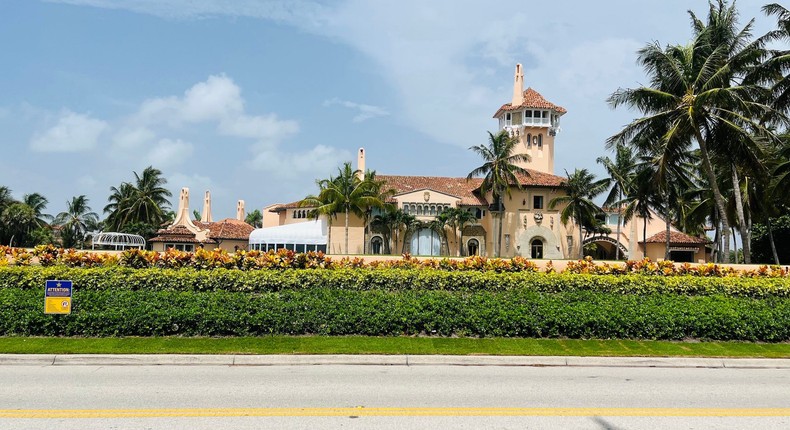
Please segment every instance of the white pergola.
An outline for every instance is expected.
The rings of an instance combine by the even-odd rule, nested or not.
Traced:
[[[141,236],[132,234],[111,232],[101,232],[92,235],[92,247],[94,250],[96,246],[106,246],[113,247],[115,250],[131,248],[138,248],[143,249],[146,244],[145,239]]]

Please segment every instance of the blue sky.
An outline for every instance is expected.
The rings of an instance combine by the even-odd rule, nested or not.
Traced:
[[[633,87],[646,80],[635,62],[637,50],[648,42],[685,43],[691,37],[687,8],[705,17],[707,1],[571,1],[504,3],[481,1],[420,1],[106,0],[4,0],[0,5],[0,184],[10,187],[17,198],[36,191],[50,199],[49,213],[57,214],[72,196],[86,194],[96,213],[104,207],[110,189],[151,164],[163,171],[177,203],[178,189],[190,187],[192,209],[200,209],[202,192],[212,190],[214,219],[234,216],[236,199],[245,199],[248,211],[273,203],[293,201],[315,191],[314,179],[328,177],[361,146],[367,149],[367,167],[383,174],[464,176],[480,163],[467,147],[486,142],[486,131],[497,128],[491,114],[511,97],[514,64],[524,63],[525,83],[568,110],[556,142],[555,174],[583,166],[603,176],[594,159],[606,153],[603,141],[634,117],[634,112],[609,110],[604,99],[619,87]],[[755,34],[762,35],[775,24],[759,11],[764,1],[740,0],[741,24],[755,17]]]

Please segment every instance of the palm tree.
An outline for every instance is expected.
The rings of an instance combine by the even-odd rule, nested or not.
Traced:
[[[110,187],[111,194],[108,198],[109,203],[103,209],[104,213],[108,213],[106,224],[107,228],[113,231],[121,231],[130,220],[131,215],[129,208],[135,192],[135,187],[128,182],[124,182],[118,187]]]
[[[396,193],[394,189],[387,187],[385,180],[376,179],[376,171],[366,170],[362,181],[369,187],[368,194],[374,198],[369,206],[362,208],[362,217],[364,229],[363,240],[363,254],[367,254],[368,239],[367,234],[370,230],[370,224],[372,220],[374,208],[387,212],[395,206],[387,201]]]
[[[657,42],[648,45],[639,51],[639,61],[649,76],[651,85],[634,89],[619,89],[608,98],[609,104],[614,108],[624,105],[638,110],[646,116],[635,120],[607,141],[609,146],[637,141],[659,141],[673,153],[696,142],[700,150],[702,169],[711,186],[716,207],[721,214],[726,214],[726,203],[716,179],[716,172],[711,161],[713,153],[723,150],[716,142],[716,135],[723,132],[750,146],[756,141],[752,131],[770,134],[759,121],[771,108],[761,103],[758,95],[763,91],[758,85],[734,82],[758,55],[759,44],[747,44],[751,23],[741,30],[733,43],[724,43],[725,38],[718,33],[737,16],[733,7],[720,0],[717,5],[712,3],[708,26],[691,14],[696,36],[689,45],[662,48]],[[729,253],[729,221],[722,215],[725,254]]]
[[[164,187],[168,181],[162,175],[161,171],[150,166],[143,170],[141,175],[134,171],[135,178],[134,191],[129,207],[129,210],[133,217],[134,221],[150,224],[156,226],[160,225],[163,221],[165,216],[164,211],[168,209],[170,205],[168,198],[172,196],[171,192]]]
[[[440,235],[440,255],[446,255],[442,253],[446,247],[447,255],[449,255],[449,244],[447,239],[446,228],[450,219],[446,211],[441,213],[428,223],[428,227],[435,232]]]
[[[26,204],[19,202],[8,205],[0,214],[0,219],[9,238],[8,246],[14,246],[14,243],[20,244],[18,246],[28,246],[28,237],[31,231],[35,226],[36,219],[34,210]],[[1,259],[6,257],[0,256]]]
[[[504,213],[503,195],[511,196],[511,186],[521,187],[520,182],[517,175],[529,176],[529,172],[516,164],[530,161],[530,157],[524,153],[514,153],[518,144],[518,140],[509,136],[504,130],[495,135],[488,131],[489,138],[488,145],[482,145],[474,146],[469,149],[476,153],[484,160],[484,164],[471,171],[467,177],[467,181],[476,176],[484,176],[479,192],[484,196],[491,192],[496,205],[496,209],[499,214],[499,226],[496,253],[496,257],[501,256],[501,248]]]
[[[766,73],[771,82],[772,104],[777,111],[787,112],[790,108],[790,75],[787,73],[790,68],[790,49],[779,49],[770,51],[770,57],[765,63]],[[784,42],[790,41],[790,10],[783,6],[777,3],[767,4],[762,8],[763,12],[770,16],[775,16],[777,20],[777,28],[766,35],[765,38],[767,41]]]
[[[338,171],[339,176],[317,181],[320,191],[317,196],[308,196],[300,202],[300,206],[307,206],[314,207],[314,215],[326,215],[330,217],[342,212],[345,216],[345,254],[349,253],[348,239],[349,235],[349,218],[352,213],[364,219],[366,210],[373,207],[382,208],[384,204],[380,197],[383,182],[373,179],[376,172],[366,175],[367,180],[363,178],[361,171],[353,169],[350,162],[346,162]]]
[[[64,243],[64,247],[71,247],[75,244],[78,238],[84,247],[84,237],[90,223],[98,221],[98,215],[92,211],[88,204],[88,200],[85,195],[80,195],[67,202],[67,210],[58,214],[55,218],[55,224],[59,225],[62,229],[62,234],[64,234],[64,242],[68,241],[68,243]]]
[[[549,203],[549,209],[553,209],[559,204],[565,205],[560,212],[560,220],[566,226],[571,217],[579,227],[579,258],[583,259],[583,224],[591,225],[595,223],[595,216],[603,211],[591,200],[607,190],[608,184],[608,179],[595,180],[595,176],[586,169],[576,169],[573,174],[566,173],[567,179],[564,184],[566,195],[553,198]]]
[[[255,209],[255,210],[247,214],[245,218],[245,222],[250,225],[256,228],[262,228],[263,216],[259,209]]]
[[[458,255],[463,257],[463,230],[464,226],[474,221],[475,219],[474,215],[465,208],[456,207],[452,207],[441,213],[444,217],[445,215],[447,219],[446,225],[453,231],[455,241],[456,241],[458,249]],[[458,233],[460,230],[460,236]]]
[[[51,215],[43,212],[46,208],[48,201],[44,196],[38,193],[24,194],[22,202],[32,209],[35,217],[35,227],[42,228],[48,227],[49,223],[55,218]]]
[[[616,208],[618,215],[617,219],[616,236],[618,243],[621,241],[622,201],[626,190],[633,179],[636,160],[631,149],[624,145],[617,145],[615,152],[615,162],[607,157],[599,157],[596,162],[603,165],[610,177],[609,179],[612,186],[603,204],[611,208]],[[620,260],[620,246],[615,246],[616,250],[615,259]]]

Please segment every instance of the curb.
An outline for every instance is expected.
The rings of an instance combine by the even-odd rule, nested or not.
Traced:
[[[499,366],[522,367],[620,367],[643,368],[723,368],[746,369],[790,369],[790,359],[718,358],[621,357],[535,356],[458,356],[436,355],[179,355],[136,355],[86,354],[63,355],[41,354],[0,354],[0,366],[18,365],[33,366],[289,366],[344,365],[411,366]]]

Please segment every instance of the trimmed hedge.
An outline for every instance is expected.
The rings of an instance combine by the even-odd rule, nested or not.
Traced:
[[[205,336],[240,336],[278,334],[379,335],[432,335],[670,339],[694,338],[723,340],[790,341],[790,299],[786,280],[770,279],[578,275],[563,274],[417,271],[396,269],[319,271],[303,270],[243,272],[236,270],[206,271],[114,268],[72,269],[61,267],[0,268],[0,335],[93,336],[139,336],[166,335]],[[43,281],[47,279],[72,279],[75,283],[72,315],[43,315]]]

